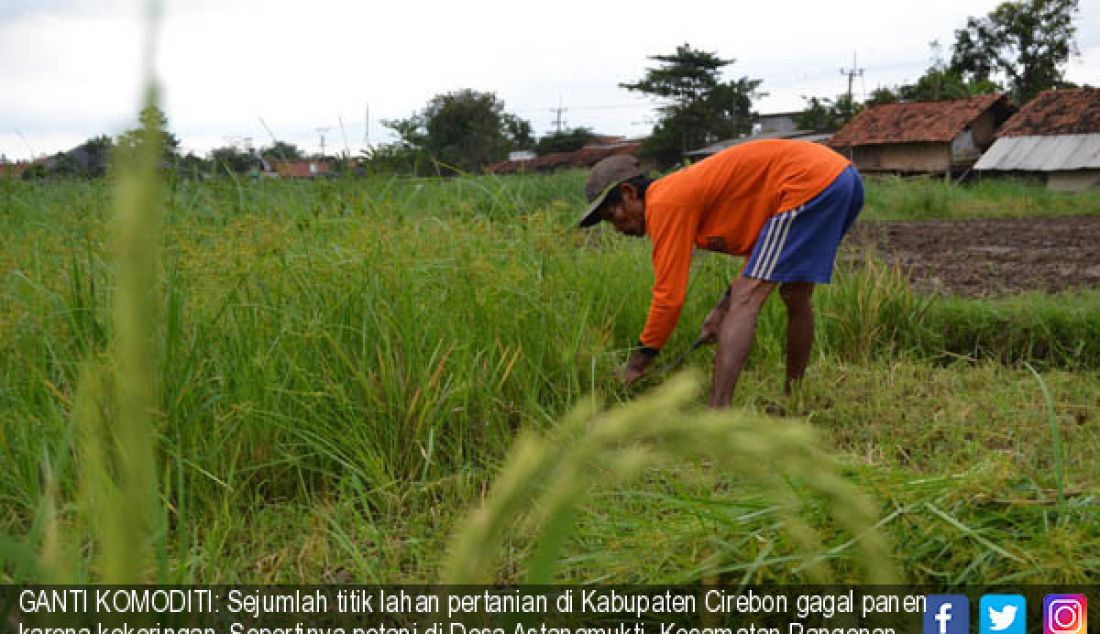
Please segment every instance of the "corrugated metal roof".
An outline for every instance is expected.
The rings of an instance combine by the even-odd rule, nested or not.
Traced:
[[[950,142],[970,124],[988,110],[995,107],[1000,108],[999,115],[1006,118],[1012,107],[1005,95],[991,94],[950,101],[899,103],[884,104],[870,107],[862,111],[840,129],[827,144],[835,148],[868,145],[931,142]]]
[[[1056,171],[1086,169],[1100,169],[1100,134],[1073,134],[1050,136],[1016,136],[999,138],[973,167],[978,170],[1005,171]]]
[[[1064,135],[1100,133],[1100,89],[1094,88],[1047,90],[1023,106],[998,132],[1000,137],[1017,136]]]

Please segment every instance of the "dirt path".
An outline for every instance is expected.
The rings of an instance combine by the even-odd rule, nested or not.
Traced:
[[[910,278],[916,287],[925,290],[972,296],[987,296],[1011,294],[1026,290],[1053,292],[1073,288],[1087,287],[1100,288],[1100,217],[1059,217],[1053,218],[903,222],[857,222],[847,243],[861,249],[872,248],[890,261],[899,263],[909,271]]]

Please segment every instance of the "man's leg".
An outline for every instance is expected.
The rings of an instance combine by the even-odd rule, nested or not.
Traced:
[[[784,391],[789,394],[793,383],[801,380],[807,367],[814,335],[814,319],[812,305],[812,296],[815,284],[808,282],[791,282],[780,285],[780,294],[786,306],[788,320],[787,324],[786,357],[787,372]]]
[[[728,309],[720,326],[710,406],[714,408],[728,407],[741,370],[751,349],[759,310],[768,296],[775,287],[775,283],[753,278],[739,277],[732,283]]]

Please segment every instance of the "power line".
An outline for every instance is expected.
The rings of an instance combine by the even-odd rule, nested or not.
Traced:
[[[594,104],[566,107],[562,104],[556,107],[536,107],[512,109],[511,112],[516,113],[544,112],[548,110],[556,115],[560,109],[561,115],[569,111],[580,110],[622,109],[652,108],[653,104],[645,102],[628,103]],[[347,130],[364,129],[364,143],[369,143],[369,133],[371,125],[370,116],[370,109],[369,104],[364,107],[364,121],[360,122],[350,121],[343,121],[342,126]],[[321,133],[321,127],[314,127],[309,129],[280,130],[279,136],[290,137],[301,137]],[[260,122],[272,140],[276,140],[277,136],[261,117]],[[562,129],[568,125],[568,122],[562,115],[561,120]],[[325,127],[325,132],[331,131],[334,127],[330,125]],[[337,117],[337,127],[340,126],[340,117]],[[558,117],[554,116],[554,121],[557,126]]]
[[[635,108],[645,107],[646,108],[651,108],[655,106],[655,104],[647,102],[636,102],[638,103],[626,104],[611,104],[595,105],[573,106],[573,109],[578,110],[614,109]]]
[[[590,105],[570,106],[562,111],[579,110],[610,109],[618,109],[648,107],[652,107],[651,103],[636,102],[638,103],[604,104]],[[511,112],[519,113],[532,112],[540,112],[548,109],[544,107],[528,107],[524,108],[510,109]],[[551,107],[549,110],[555,113],[556,108]]]

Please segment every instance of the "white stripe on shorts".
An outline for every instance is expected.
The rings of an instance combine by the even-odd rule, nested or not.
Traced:
[[[784,222],[781,235],[777,246],[774,250],[771,263],[767,268],[764,275],[766,279],[771,277],[773,273],[786,244],[790,229],[795,219],[801,210],[801,207],[790,213],[788,218]]]
[[[765,242],[750,277],[766,279],[772,275],[786,243],[790,228],[794,219],[803,208],[800,208],[774,216],[769,220]]]
[[[761,264],[765,261],[766,257],[772,247],[777,234],[775,230],[776,222],[779,218],[774,216],[767,222],[766,232],[763,245],[760,252],[760,257],[758,258],[750,275],[752,277],[759,277],[761,270]]]

